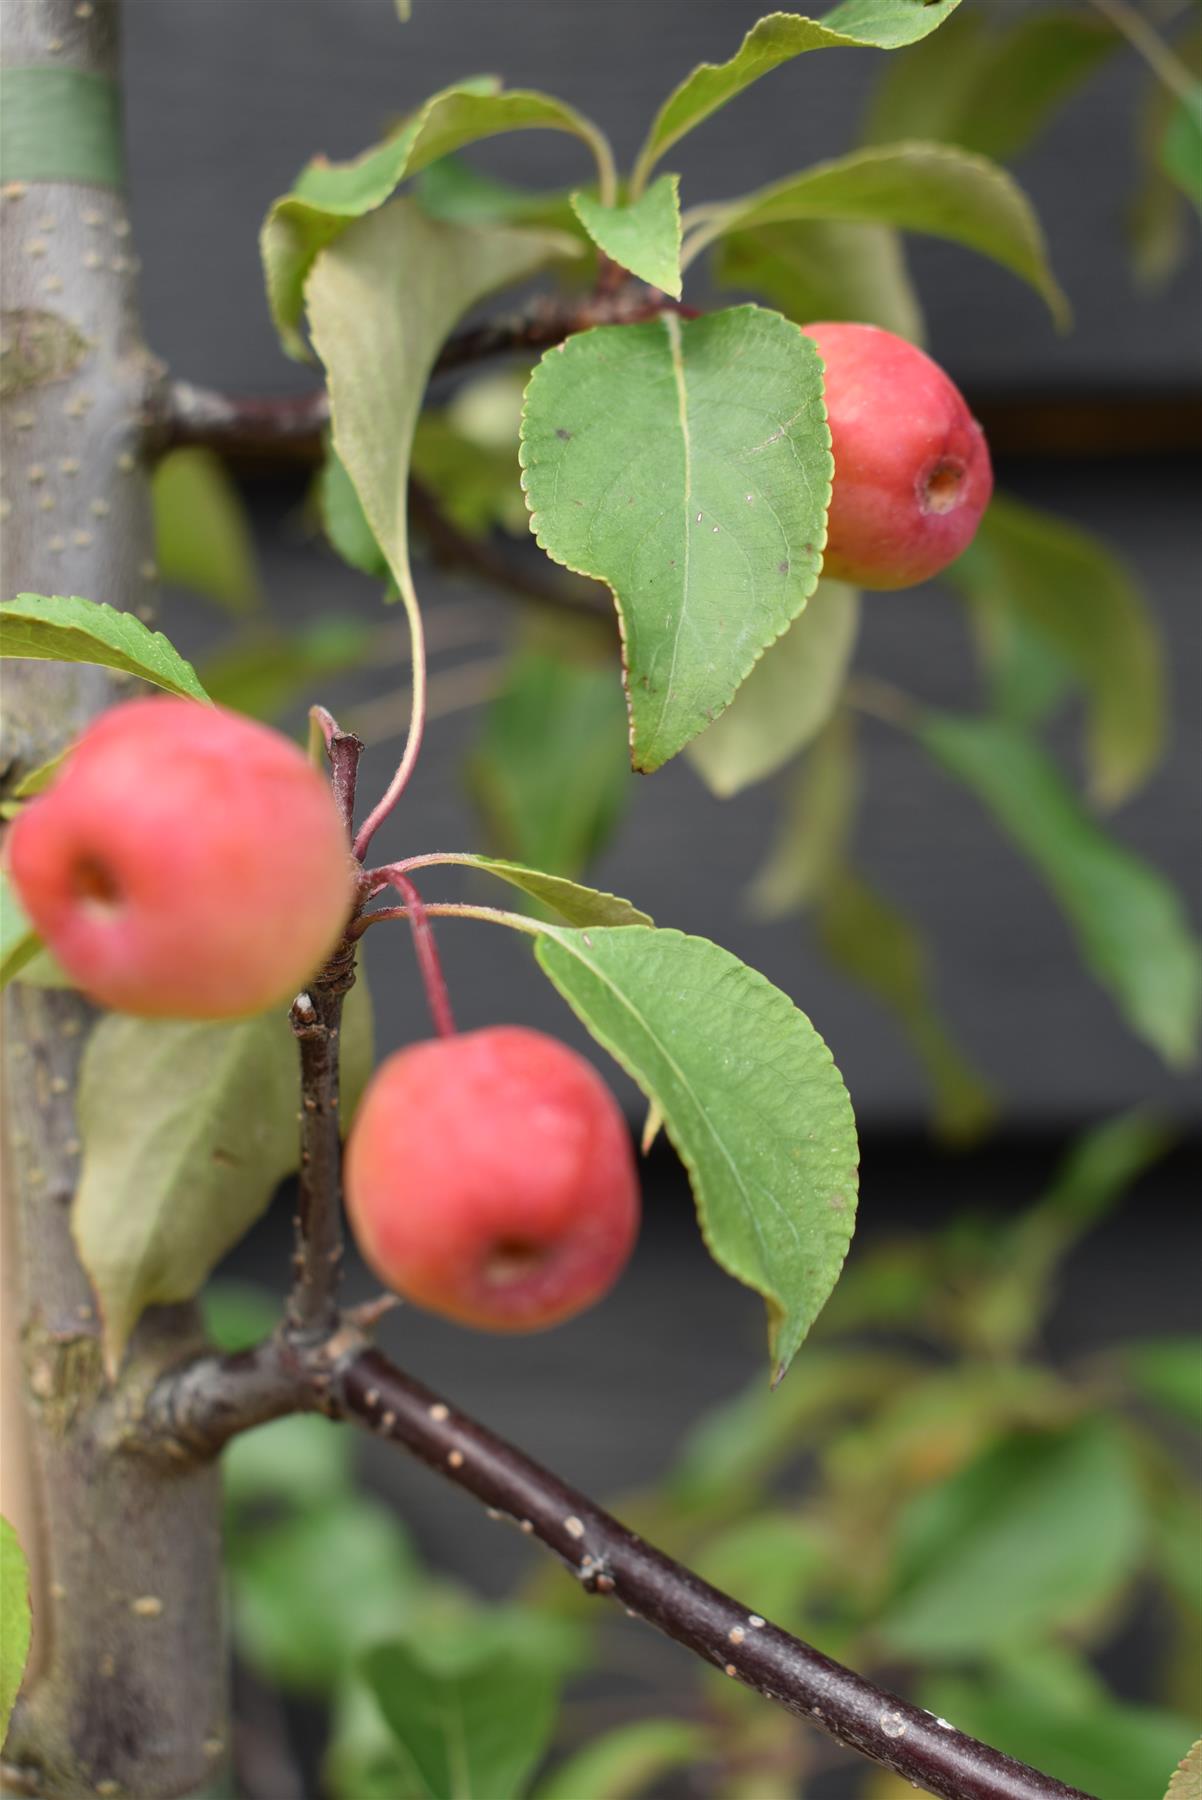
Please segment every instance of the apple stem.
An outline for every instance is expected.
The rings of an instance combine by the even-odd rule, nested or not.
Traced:
[[[413,882],[397,866],[372,872],[372,880],[381,875],[401,895],[405,903],[404,909],[395,909],[408,918],[417,959],[432,1020],[439,1035],[445,1038],[455,1036],[456,1030],[448,990],[434,934],[426,908]]]

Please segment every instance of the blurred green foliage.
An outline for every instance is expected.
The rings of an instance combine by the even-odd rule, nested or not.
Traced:
[[[1167,1147],[1163,1128],[1137,1112],[1104,1123],[1072,1146],[1042,1197],[1013,1217],[962,1213],[938,1229],[879,1242],[853,1261],[788,1380],[773,1392],[761,1380],[693,1425],[657,1486],[617,1501],[619,1516],[755,1609],[990,1742],[1105,1800],[1160,1794],[1191,1741],[1202,1646],[1202,1507],[1181,1455],[1181,1430],[1198,1419],[1202,1342],[1179,1336],[1124,1344],[1054,1368],[1037,1351],[1064,1257]],[[699,1793],[745,1800],[802,1796],[835,1754],[822,1736],[699,1664],[692,1668],[694,1699],[665,1714],[663,1692],[625,1679],[627,1718],[600,1732],[581,1732],[574,1705],[558,1712],[561,1688],[585,1676],[618,1679],[630,1665],[631,1633],[554,1569],[538,1567],[519,1597],[486,1606],[422,1565],[393,1511],[355,1491],[348,1433],[318,1418],[287,1419],[233,1443],[225,1482],[234,1628],[240,1656],[274,1685],[326,1703],[331,1723],[324,1782],[334,1800],[632,1800],[686,1769]],[[1163,1667],[1149,1669],[1144,1697],[1118,1699],[1096,1660],[1150,1606],[1164,1622]],[[253,1290],[214,1287],[209,1316],[225,1348],[251,1343],[270,1322],[271,1304]],[[910,1789],[865,1766],[864,1800],[893,1800]]]

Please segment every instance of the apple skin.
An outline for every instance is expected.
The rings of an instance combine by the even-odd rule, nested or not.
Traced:
[[[352,909],[356,878],[345,831],[328,784],[296,745],[272,729],[231,712],[184,699],[157,697],[123,703],[101,716],[79,738],[54,786],[24,807],[8,834],[7,861],[14,885],[30,920],[72,981],[101,1006],[135,1015],[203,1020],[249,1016],[290,999],[333,950]]]
[[[834,473],[823,574],[869,589],[888,590],[928,580],[954,560],[970,544],[992,492],[993,478],[986,438],[955,385],[936,363],[902,337],[867,324],[819,322],[801,328],[816,343],[825,364],[825,400],[831,435]]]
[[[421,1307],[458,1323],[495,1332],[532,1332],[560,1323],[594,1304],[614,1283],[632,1252],[641,1213],[638,1180],[629,1133],[617,1101],[591,1065],[557,1040],[529,1028],[504,1026],[419,1043],[395,1054],[378,1069],[358,1109],[347,1145],[345,1180],[348,1215],[360,1251],[384,1284]]]

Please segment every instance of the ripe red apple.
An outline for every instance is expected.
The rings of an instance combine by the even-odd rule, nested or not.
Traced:
[[[421,1306],[463,1324],[495,1331],[530,1332],[561,1322],[593,1304],[610,1288],[628,1259],[637,1233],[640,1208],[637,1175],[627,1126],[612,1094],[589,1063],[554,1039],[524,1027],[497,1027],[416,1044],[395,1054],[378,1069],[358,1109],[348,1142],[345,1174],[348,1213],[359,1248],[383,1283]]]
[[[853,323],[816,323],[802,328],[817,344],[825,365],[825,398],[832,443],[834,473],[823,573],[867,589],[894,589],[925,581],[953,561],[971,542],[992,491],[992,472],[986,439],[957,388],[939,366],[908,341],[875,326]]]
[[[54,786],[26,806],[11,827],[7,861],[23,907],[64,970],[84,992],[105,1007],[139,1015],[203,1019],[248,1016],[291,997],[335,946],[352,907],[355,880],[346,834],[328,785],[295,744],[269,728],[233,713],[187,700],[163,697],[134,700],[103,714],[79,739]]]

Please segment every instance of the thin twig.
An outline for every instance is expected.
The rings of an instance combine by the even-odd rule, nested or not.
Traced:
[[[373,874],[383,875],[402,896],[430,1012],[437,1033],[443,1037],[454,1037],[456,1030],[448,990],[433,930],[425,907],[413,881],[398,867],[390,866]]]
[[[836,1740],[945,1800],[1088,1800],[1079,1791],[1032,1770],[859,1676],[756,1614],[641,1539],[586,1496],[392,1365],[352,1331],[305,1351],[289,1371],[279,1338],[237,1358],[210,1357],[159,1384],[151,1409],[179,1445],[213,1455],[238,1431],[280,1411],[320,1409],[405,1448],[435,1471],[551,1549],[590,1594],[609,1596],[732,1678],[818,1726]],[[239,1424],[235,1400],[242,1383],[251,1399],[245,1423]],[[289,1380],[293,1382],[292,1408],[286,1404]]]

